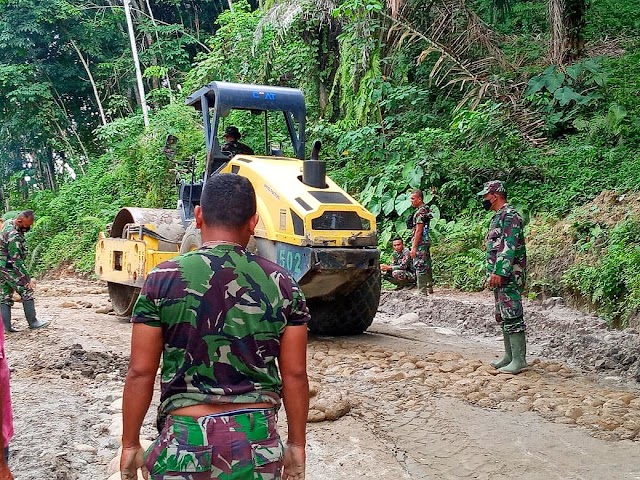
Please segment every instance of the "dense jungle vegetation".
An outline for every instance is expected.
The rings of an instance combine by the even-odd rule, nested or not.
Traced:
[[[92,272],[95,237],[123,206],[175,208],[175,180],[193,156],[202,165],[205,152],[200,117],[183,103],[186,96],[211,80],[221,80],[301,87],[308,101],[308,139],[321,139],[332,177],[378,216],[380,245],[387,252],[392,234],[406,235],[404,219],[409,211],[408,190],[417,187],[424,189],[435,213],[432,225],[436,283],[469,290],[481,289],[484,256],[483,239],[490,215],[482,210],[475,194],[487,179],[505,180],[511,200],[528,219],[529,297],[563,295],[597,312],[615,326],[637,321],[640,298],[640,0],[270,0],[130,1],[149,112],[149,128],[144,127],[123,4],[110,0],[0,0],[0,180],[5,211],[34,208],[38,219],[29,236],[34,271],[73,266],[77,272]],[[180,138],[173,163],[161,153],[168,134]]]

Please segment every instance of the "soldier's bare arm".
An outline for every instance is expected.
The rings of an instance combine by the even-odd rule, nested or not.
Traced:
[[[148,479],[148,473],[144,465],[143,452],[139,439],[141,426],[152,399],[154,383],[160,360],[163,344],[161,328],[139,323],[133,323],[130,360],[123,395],[123,429],[122,444],[123,448],[120,466],[122,479],[125,480],[137,478],[137,469],[142,468],[144,478]]]
[[[307,325],[287,326],[281,339],[280,354],[278,361],[283,384],[282,397],[287,416],[288,430],[288,437],[285,449],[283,480],[303,480],[305,476],[305,466],[306,426],[309,404],[309,390],[306,366],[307,334]]]
[[[415,224],[415,231],[412,242],[412,248],[410,252],[411,259],[415,257],[417,253],[417,248],[420,243],[422,239],[423,231],[423,225],[422,227],[423,221]]]

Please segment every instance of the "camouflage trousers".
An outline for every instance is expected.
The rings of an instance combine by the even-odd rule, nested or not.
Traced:
[[[276,428],[276,412],[271,409],[248,409],[227,413],[210,415],[198,418],[169,415],[159,436],[145,452],[145,462],[152,480],[280,480],[284,449]]]
[[[512,334],[526,331],[526,326],[523,317],[522,294],[521,288],[514,283],[510,283],[505,286],[494,288],[495,304],[495,310],[496,320],[501,323],[504,334]]]
[[[406,270],[396,270],[392,271],[388,271],[383,274],[383,279],[395,285],[403,286],[415,284],[416,278],[414,273]]]
[[[34,300],[34,290],[27,285],[22,285],[10,270],[0,269],[0,281],[2,284],[2,298],[0,299],[0,303],[6,304],[10,306],[14,305],[13,294],[15,292],[19,294],[23,301]]]
[[[416,275],[427,275],[427,286],[433,286],[432,264],[432,260],[430,254],[430,242],[426,242],[426,243],[417,247],[416,255],[413,260],[413,264]]]

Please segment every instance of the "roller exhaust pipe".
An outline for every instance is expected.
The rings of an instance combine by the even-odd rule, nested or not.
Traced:
[[[303,168],[302,181],[307,185],[316,188],[326,188],[326,163],[318,158],[321,147],[321,141],[315,140],[311,153],[310,159],[303,162]]]

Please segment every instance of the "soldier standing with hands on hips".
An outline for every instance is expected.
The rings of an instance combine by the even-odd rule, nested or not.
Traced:
[[[502,373],[517,374],[527,367],[526,356],[526,327],[523,317],[522,294],[525,285],[526,269],[526,250],[522,219],[516,210],[507,203],[507,193],[502,181],[493,180],[486,183],[478,195],[483,197],[483,208],[494,212],[486,239],[486,281],[490,288],[494,290],[496,320],[502,327],[505,353],[502,359],[490,363]]]

